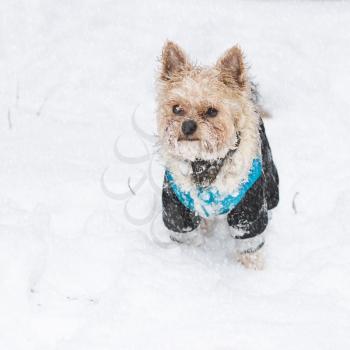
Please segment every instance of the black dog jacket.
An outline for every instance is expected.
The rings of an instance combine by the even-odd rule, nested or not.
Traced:
[[[237,239],[238,249],[245,252],[253,252],[262,247],[264,243],[264,239],[262,234],[266,227],[268,222],[268,210],[272,209],[277,206],[279,199],[279,180],[277,170],[274,164],[269,144],[265,132],[264,125],[260,120],[259,131],[261,142],[261,160],[254,160],[250,173],[246,182],[242,185],[240,194],[234,198],[224,198],[222,201],[219,214],[227,214],[227,222],[232,229],[231,231],[234,238]],[[188,194],[181,192],[174,183],[170,171],[165,172],[162,196],[163,210],[163,220],[166,227],[170,230],[183,236],[196,229],[199,225],[202,217],[208,217],[207,211],[204,206],[204,213],[194,209],[191,198],[187,198]],[[201,161],[201,169],[206,168],[205,161],[201,160],[192,163],[192,170],[196,170],[196,165]],[[216,168],[216,176],[224,160],[220,159],[215,164],[219,164]],[[199,186],[201,192],[204,186]],[[176,234],[172,236],[176,241]],[[230,208],[225,204],[230,203]],[[214,167],[211,164],[208,168]]]

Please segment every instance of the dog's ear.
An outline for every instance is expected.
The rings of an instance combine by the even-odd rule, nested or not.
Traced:
[[[162,65],[161,70],[161,79],[165,81],[169,81],[175,76],[191,67],[186,55],[182,49],[176,44],[170,41],[167,41],[164,46],[162,51],[161,64]]]
[[[223,56],[220,57],[216,64],[217,69],[219,70],[219,74],[220,80],[229,86],[233,87],[237,87],[243,90],[247,85],[247,81],[246,70],[244,62],[244,58],[243,54],[241,50],[238,46],[235,46],[225,52]]]

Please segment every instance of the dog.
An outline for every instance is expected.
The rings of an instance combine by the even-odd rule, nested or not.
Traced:
[[[167,41],[162,49],[160,73],[157,82],[157,126],[159,138],[161,158],[165,166],[164,182],[162,192],[162,215],[164,224],[169,231],[171,239],[180,243],[195,243],[201,225],[208,226],[209,221],[218,216],[226,216],[230,233],[235,241],[235,258],[247,268],[262,269],[264,265],[263,247],[265,242],[264,231],[268,223],[268,211],[276,207],[279,201],[279,177],[265,132],[262,116],[266,114],[259,102],[259,96],[255,86],[249,78],[242,51],[238,46],[234,46],[223,54],[213,67],[203,67],[192,64],[182,49],[175,43]]]

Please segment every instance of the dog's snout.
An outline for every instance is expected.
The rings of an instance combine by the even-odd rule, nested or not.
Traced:
[[[187,120],[182,123],[182,132],[186,135],[191,135],[196,131],[197,127],[197,123],[195,121],[191,120]]]

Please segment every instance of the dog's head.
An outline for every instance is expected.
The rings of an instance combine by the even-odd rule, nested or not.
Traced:
[[[158,129],[161,145],[172,155],[190,160],[197,158],[212,159],[224,156],[230,149],[235,147],[240,121],[245,113],[245,109],[250,108],[250,88],[242,53],[238,46],[228,50],[217,62],[213,67],[199,67],[191,64],[186,55],[180,47],[171,42],[167,42],[163,49],[161,60],[161,69],[158,87]]]

